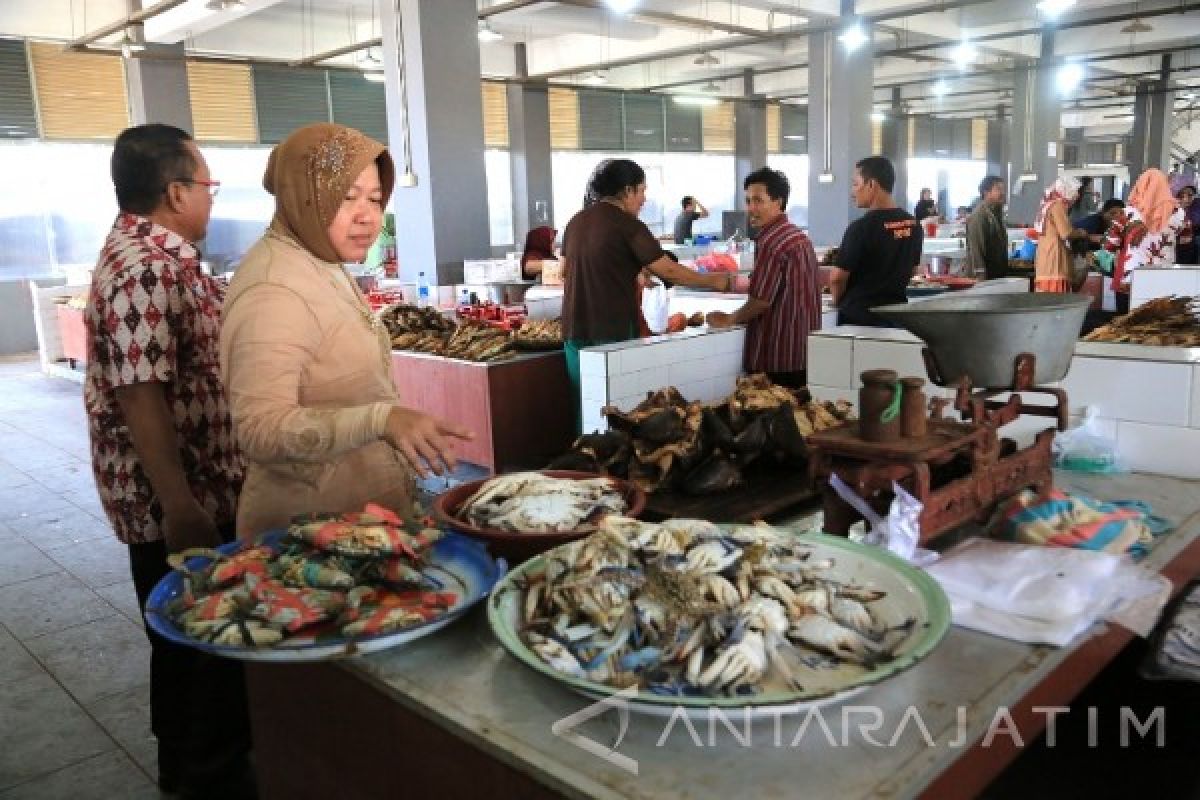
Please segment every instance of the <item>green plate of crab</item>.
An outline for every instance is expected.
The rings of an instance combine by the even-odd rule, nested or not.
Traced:
[[[505,648],[527,666],[590,698],[601,699],[621,692],[633,711],[669,715],[677,709],[757,709],[776,715],[843,700],[918,663],[939,644],[952,621],[946,595],[931,577],[886,551],[833,536],[765,526],[719,526],[705,521],[677,519],[654,524],[610,515],[591,536],[555,548],[507,573],[487,602],[490,625]]]

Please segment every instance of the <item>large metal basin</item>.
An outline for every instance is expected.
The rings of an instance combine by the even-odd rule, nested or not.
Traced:
[[[870,309],[875,313],[905,328],[926,342],[944,383],[953,384],[966,374],[975,387],[1001,389],[1013,386],[1015,357],[1027,351],[1036,357],[1034,384],[1045,385],[1062,379],[1067,373],[1091,297],[1066,294],[1034,293],[1026,294],[954,295],[929,299],[919,303],[887,305]]]

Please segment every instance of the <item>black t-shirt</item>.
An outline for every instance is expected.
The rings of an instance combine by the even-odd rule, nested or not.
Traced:
[[[869,308],[882,305],[907,302],[906,289],[922,253],[923,232],[913,216],[898,208],[872,211],[848,225],[839,249],[837,266],[850,272],[847,287],[839,305],[839,324],[865,325],[885,327],[892,324],[870,313]]]
[[[920,200],[914,208],[914,215],[918,221],[922,220],[928,217],[936,215],[937,210],[935,201],[931,199],[929,200]]]

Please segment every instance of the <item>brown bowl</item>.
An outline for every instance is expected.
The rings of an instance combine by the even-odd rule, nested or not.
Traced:
[[[484,542],[493,555],[506,558],[511,566],[567,542],[588,536],[591,531],[577,531],[546,533],[534,532],[513,532],[491,528],[480,528],[458,518],[458,513],[463,503],[491,478],[462,484],[439,495],[433,502],[433,514],[441,525],[470,537]],[[629,482],[609,477],[610,481],[620,490],[628,506],[625,516],[637,517],[645,510],[646,493]],[[540,470],[541,474],[551,477],[578,480],[605,477],[594,473],[559,470]]]

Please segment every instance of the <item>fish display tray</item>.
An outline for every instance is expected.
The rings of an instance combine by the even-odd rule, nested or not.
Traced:
[[[673,491],[651,493],[647,497],[644,518],[655,521],[671,518],[703,519],[719,523],[748,523],[757,520],[771,520],[807,504],[815,504],[821,493],[814,488],[806,467],[798,470],[780,469],[756,469],[752,467],[746,476],[746,486],[724,492],[705,495],[694,495]]]
[[[653,715],[674,715],[680,707],[690,717],[705,718],[712,708],[768,716],[786,713],[799,713],[818,705],[839,702],[915,665],[936,647],[951,626],[950,606],[945,593],[930,576],[880,548],[857,544],[843,538],[819,534],[807,534],[797,537],[801,543],[812,548],[814,559],[832,558],[835,563],[829,574],[830,579],[879,588],[888,593],[877,605],[889,622],[914,619],[912,633],[900,647],[896,658],[871,669],[850,665],[833,666],[805,677],[802,689],[733,696],[668,696],[639,691],[619,690],[608,685],[570,676],[553,669],[526,646],[519,636],[523,605],[522,587],[529,573],[540,569],[563,548],[557,548],[516,568],[497,584],[487,604],[489,623],[502,645],[524,665],[580,694],[598,700],[613,697],[633,711]]]
[[[289,637],[275,646],[258,648],[215,644],[191,637],[178,627],[167,611],[168,606],[184,591],[183,574],[173,570],[155,586],[147,600],[145,615],[150,628],[170,641],[220,656],[250,661],[279,662],[299,662],[318,661],[386,650],[433,633],[450,623],[486,597],[508,568],[504,560],[493,560],[481,544],[458,534],[448,533],[433,545],[429,562],[422,572],[446,589],[459,593],[458,601],[442,615],[429,621],[388,633],[364,637],[347,637],[340,634]],[[203,569],[212,559],[194,556],[186,562],[190,571]],[[216,548],[220,553],[233,554],[249,543],[238,541]],[[262,535],[268,543],[277,541],[286,534],[282,530]]]

